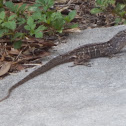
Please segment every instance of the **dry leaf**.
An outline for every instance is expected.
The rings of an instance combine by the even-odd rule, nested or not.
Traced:
[[[16,70],[16,72],[19,71],[24,70],[26,68],[21,64],[13,64],[11,67],[11,71],[15,72]]]
[[[66,3],[68,1],[66,0],[55,0],[56,3]]]
[[[11,51],[10,49],[9,54],[16,55],[18,55],[20,53],[17,49],[11,48]]]
[[[7,73],[9,70],[11,66],[11,63],[9,62],[4,62],[2,65],[1,69],[0,70],[0,76],[1,76]]]
[[[67,7],[64,7],[60,9],[57,8],[55,9],[58,9],[58,12],[61,12],[68,9],[68,5]]]
[[[82,31],[78,28],[73,28],[71,29],[63,30],[66,32],[76,33],[77,31],[77,33]]]

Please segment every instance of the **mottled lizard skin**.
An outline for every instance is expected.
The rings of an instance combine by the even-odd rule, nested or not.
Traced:
[[[0,102],[8,98],[13,90],[19,86],[32,79],[37,76],[46,72],[52,68],[58,65],[69,62],[74,62],[74,64],[79,65],[84,64],[90,60],[91,59],[101,57],[112,56],[114,54],[119,53],[122,48],[126,45],[126,30],[124,30],[116,34],[113,38],[106,42],[102,43],[87,44],[68,52],[62,55],[60,55],[54,58],[44,65],[31,73],[23,79],[18,82],[11,87],[10,88],[8,91],[8,94],[4,98],[0,100]]]

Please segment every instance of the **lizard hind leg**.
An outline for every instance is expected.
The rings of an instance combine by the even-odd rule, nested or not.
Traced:
[[[91,67],[91,63],[90,65],[89,61],[82,60],[84,61],[74,61],[74,66],[79,65],[84,65],[88,67]]]
[[[90,57],[89,55],[81,55],[83,56],[80,55],[78,56],[77,57],[74,61],[74,66],[79,65],[84,65],[90,67],[91,67],[91,64],[89,63]]]
[[[117,54],[114,54],[108,55],[108,59],[109,57],[110,59],[114,57],[118,58],[124,54],[119,54],[121,53]]]

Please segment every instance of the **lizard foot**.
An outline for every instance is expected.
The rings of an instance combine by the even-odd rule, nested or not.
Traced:
[[[88,62],[82,62],[76,63],[78,62],[75,63],[74,61],[74,64],[68,67],[74,67],[78,65],[85,65],[83,66],[91,67],[91,64]]]
[[[113,55],[109,55],[108,58],[110,58],[110,59],[114,57],[117,57],[118,58],[124,54],[111,54]]]

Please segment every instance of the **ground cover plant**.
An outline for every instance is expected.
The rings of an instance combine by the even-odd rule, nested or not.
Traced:
[[[12,43],[13,41],[14,43],[17,39],[20,41],[26,37],[32,37],[39,38],[43,38],[44,33],[49,34],[55,34],[56,32],[61,33],[62,33],[63,29],[67,27],[73,27],[71,26],[66,25],[73,20],[76,14],[76,11],[74,10],[70,12],[67,16],[65,16],[55,10],[50,10],[50,8],[54,5],[54,1],[52,0],[36,0],[34,5],[29,7],[25,4],[23,4],[20,6],[15,4],[11,2],[10,1],[5,3],[6,8],[12,13],[10,14],[6,13],[3,9],[1,9],[0,14],[0,37],[6,37],[10,39]],[[14,45],[14,48],[20,48],[21,46],[21,42],[16,42],[20,44],[16,44],[17,46]],[[26,12],[29,11],[29,13]]]
[[[105,13],[107,14],[110,13],[114,16],[116,15],[115,22],[116,25],[121,24],[121,23],[126,24],[126,1],[124,0],[120,1],[122,0],[96,0],[95,9],[94,7],[91,11],[92,14]]]
[[[49,39],[51,35],[52,36],[58,36],[63,33],[64,30],[77,27],[77,24],[70,24],[70,23],[74,18],[76,14],[75,10],[70,11],[67,15],[64,15],[60,12],[53,8],[54,4],[54,0],[36,0],[32,5],[28,6],[27,4],[23,3],[19,5],[14,3],[10,1],[5,2],[3,1],[0,2],[0,36],[1,46],[2,50],[0,55],[1,59],[1,64],[3,61],[7,62],[7,63],[6,67],[3,65],[6,69],[7,65],[10,66],[14,65],[18,63],[22,63],[24,62],[28,64],[29,60],[37,59],[38,57],[42,57],[49,54],[46,53],[46,48],[48,48],[52,46],[55,46],[55,43],[51,42],[48,39],[48,42],[44,42],[46,41],[44,37],[44,36],[48,36]],[[8,67],[3,73],[3,68],[0,72],[2,76],[4,74],[11,68],[9,67]]]

